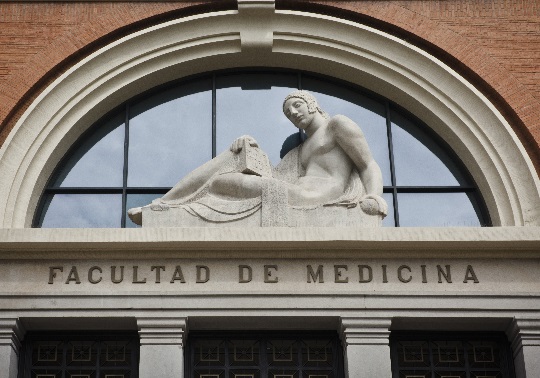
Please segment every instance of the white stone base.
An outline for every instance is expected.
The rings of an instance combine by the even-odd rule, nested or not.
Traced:
[[[288,217],[284,217],[286,223],[280,226],[298,227],[381,227],[382,223],[382,216],[378,215],[371,215],[364,213],[359,206],[351,209],[335,206],[330,206],[326,207],[320,207],[313,209],[304,209],[288,208]],[[232,221],[226,222],[212,222],[193,215],[184,209],[180,208],[171,208],[165,211],[155,211],[148,208],[143,208],[142,219],[142,223],[143,227],[261,227],[263,223],[262,217],[263,211],[260,209],[247,217]]]

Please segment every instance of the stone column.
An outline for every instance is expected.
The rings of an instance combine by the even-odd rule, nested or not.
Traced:
[[[18,360],[22,337],[24,332],[18,319],[0,319],[0,377],[5,378],[17,378],[18,370]]]
[[[388,318],[341,318],[341,337],[344,348],[345,358],[345,367],[346,377],[355,378],[392,377],[389,340],[391,320]]]
[[[184,358],[183,347],[184,337],[186,333],[186,318],[138,318],[137,322],[139,330],[140,339],[140,353],[139,378],[184,378]]]
[[[511,344],[513,355],[516,374],[516,378],[533,378],[540,377],[540,319],[514,319],[507,331],[508,338]]]

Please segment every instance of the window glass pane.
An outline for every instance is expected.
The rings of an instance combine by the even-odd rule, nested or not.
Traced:
[[[132,222],[128,215],[127,216],[127,211],[132,208],[145,206],[151,203],[154,199],[159,198],[163,196],[163,194],[154,193],[154,194],[127,194],[126,211],[126,228],[139,228],[142,227]]]
[[[434,227],[472,227],[485,226],[477,214],[473,205],[472,195],[465,193],[398,193],[398,199],[400,226],[407,227],[425,226]]]
[[[173,186],[183,176],[212,158],[212,106],[211,81],[209,79],[193,83],[183,84],[179,87],[159,93],[130,107],[128,171],[128,186],[135,187],[144,187],[151,186],[164,187]]]
[[[342,366],[341,348],[337,336],[328,332],[264,332],[251,331],[231,334],[220,333],[222,338],[209,338],[207,333],[191,333],[188,342],[186,359],[192,362],[188,367],[187,376],[197,378],[305,378],[337,378],[341,376]]]
[[[391,179],[388,146],[387,131],[385,111],[385,104],[369,98],[346,87],[307,76],[302,76],[302,88],[314,94],[318,101],[321,108],[332,116],[340,114],[348,117],[360,126],[365,136],[373,156],[380,167],[382,172],[384,185],[391,185]]]
[[[43,212],[45,214],[42,222],[41,227],[48,228],[97,228],[120,227],[121,223],[122,195],[118,194],[57,194],[48,197]]]
[[[468,184],[465,176],[461,173],[453,159],[429,136],[416,125],[406,118],[393,111],[391,112],[393,145],[396,179],[396,184],[402,186],[443,186],[466,185]]]
[[[449,332],[439,333],[416,332],[412,333],[393,332],[391,339],[391,357],[394,377],[419,377],[452,378],[456,377],[479,378],[492,378],[515,377],[512,373],[512,359],[511,350],[505,335],[497,332],[488,332],[480,334],[472,332],[466,333]]]
[[[84,141],[74,152],[60,169],[59,173],[54,182],[53,186],[68,187],[115,187],[122,186],[123,175],[124,137],[125,131],[124,126],[124,114],[122,112],[97,128],[89,136],[83,136]]]
[[[144,187],[149,194],[128,194],[126,209],[146,205],[163,194],[163,189],[174,186],[181,178],[212,158],[212,76],[175,84],[127,105],[130,120],[129,124],[127,193],[134,187]],[[85,194],[54,194],[56,187],[94,188],[123,186],[125,121],[126,110],[122,110],[105,122],[99,122],[87,133],[58,167],[43,199],[42,227],[120,227],[122,214],[121,195]],[[217,153],[228,149],[232,142],[241,135],[252,135],[268,155],[275,166],[280,160],[280,154],[295,147],[303,137],[282,113],[283,98],[296,89],[300,76],[296,73],[248,72],[242,73],[216,74],[216,139]],[[400,114],[396,108],[391,113],[397,191],[406,191],[401,186],[474,186],[459,160],[448,150],[447,146],[420,125]],[[386,117],[386,103],[340,83],[302,73],[301,86],[316,96],[322,108],[331,115],[344,114],[360,125],[365,135],[373,155],[381,168],[385,188],[392,186],[390,169]],[[401,226],[476,226],[489,224],[489,220],[483,220],[484,205],[474,199],[479,194],[452,193],[424,194],[417,192],[398,195]],[[388,215],[383,221],[383,227],[396,227],[392,193],[384,193],[389,209]],[[136,227],[127,216],[126,227]],[[77,192],[86,193],[97,192],[91,189]]]
[[[391,193],[383,193],[383,197],[385,200],[388,206],[388,212],[387,216],[383,219],[383,227],[395,227],[394,207],[393,202],[393,194]]]
[[[111,332],[107,334],[89,333],[57,331],[53,334],[49,333],[39,333],[30,332],[26,334],[23,343],[24,353],[20,354],[21,377],[30,378],[98,378],[132,378],[138,376],[139,342],[138,336],[132,332],[121,333]]]
[[[216,114],[217,136],[216,145],[218,154],[229,148],[232,142],[237,138],[246,134],[255,138],[261,147],[268,155],[273,166],[280,162],[279,154],[283,143],[287,137],[297,130],[283,114],[282,106],[284,98],[291,92],[297,88],[297,75],[252,73],[248,74],[227,75],[216,78],[217,95],[216,102],[217,109]]]

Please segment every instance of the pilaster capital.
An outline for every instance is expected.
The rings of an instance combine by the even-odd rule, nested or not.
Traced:
[[[187,329],[187,318],[164,318],[151,317],[147,318],[138,318],[137,321],[141,345],[176,345],[183,346],[185,336]]]
[[[18,353],[25,331],[21,323],[18,318],[0,318],[0,346],[10,346]]]
[[[513,351],[514,357],[519,353],[524,346],[540,346],[540,319],[526,319],[514,318],[506,331],[509,340]]]
[[[364,318],[357,317],[353,318],[341,318],[341,338],[345,347],[349,345],[389,345],[389,341],[391,321],[391,318]]]

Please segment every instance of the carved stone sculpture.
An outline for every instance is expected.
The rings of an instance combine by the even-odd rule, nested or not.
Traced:
[[[130,209],[128,215],[136,223],[147,227],[234,226],[358,226],[367,227],[380,226],[382,219],[387,213],[387,205],[382,196],[382,175],[379,167],[373,158],[360,127],[346,116],[338,115],[330,118],[319,106],[313,96],[305,91],[295,91],[286,97],[283,104],[284,115],[298,128],[304,130],[308,138],[304,143],[290,151],[274,169],[271,165],[268,158],[251,136],[243,136],[235,140],[229,149],[187,175],[162,197],[143,207]]]

